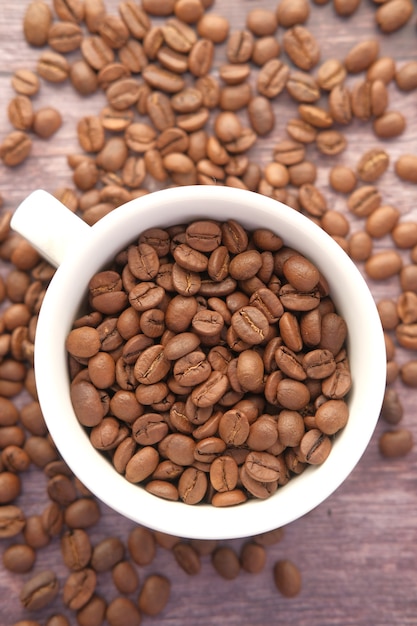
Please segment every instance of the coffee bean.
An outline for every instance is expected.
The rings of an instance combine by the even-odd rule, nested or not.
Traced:
[[[351,258],[356,261],[367,261],[371,255],[373,250],[373,245],[372,240],[368,233],[360,230],[355,233],[353,233],[348,242],[348,252]]]
[[[200,572],[201,568],[201,560],[199,555],[195,549],[188,543],[184,541],[175,544],[173,548],[173,553],[176,560],[178,564],[188,575],[192,576],[196,575]]]
[[[162,612],[169,600],[171,589],[171,583],[165,576],[157,574],[150,574],[145,580],[140,593],[138,601],[139,608],[145,615],[155,616]]]
[[[384,114],[376,118],[373,123],[373,130],[377,136],[384,139],[396,137],[403,133],[406,127],[406,121],[401,112],[395,111],[386,111]]]
[[[275,123],[275,116],[270,101],[266,97],[260,96],[256,96],[249,101],[248,108],[248,112],[251,125],[257,135],[263,136],[268,134],[274,127]]]
[[[308,71],[317,65],[320,57],[320,48],[314,36],[308,29],[301,25],[296,24],[284,33],[283,42],[284,49],[294,64],[302,70]]]
[[[33,120],[33,131],[40,137],[45,139],[50,137],[62,126],[62,117],[59,111],[52,107],[43,107],[35,112]]]
[[[344,83],[346,76],[346,70],[342,62],[336,59],[328,59],[321,64],[317,72],[317,82],[320,88],[330,92],[333,88]]]
[[[352,193],[349,197],[347,203],[349,210],[356,215],[360,217],[367,217],[381,205],[381,196],[376,187],[369,185],[365,185],[352,192]]]
[[[8,109],[8,115],[10,123],[18,130],[29,130],[32,126],[34,115],[32,103],[29,97],[24,95],[18,95],[9,102]]]
[[[307,463],[315,465],[323,463],[330,453],[332,445],[330,438],[326,435],[322,433],[319,429],[313,428],[304,434],[300,443],[300,453]]]
[[[160,17],[164,16],[168,16],[173,13],[175,1],[173,0],[144,0],[143,4],[143,8],[148,14]]]
[[[385,392],[384,397],[383,403],[381,411],[381,417],[388,423],[394,425],[398,424],[401,420],[403,416],[404,412],[403,406],[398,393],[395,389],[387,388]]]
[[[294,597],[300,593],[301,589],[301,575],[299,570],[293,562],[288,560],[278,560],[274,566],[274,581],[277,588],[282,595],[289,598]]]
[[[413,442],[412,434],[408,429],[401,428],[384,432],[380,437],[378,443],[381,454],[387,458],[395,458],[402,457],[408,454],[412,448]]]
[[[375,61],[378,56],[379,50],[379,42],[375,39],[371,39],[362,41],[351,48],[345,58],[344,62],[347,72],[355,74],[361,72],[369,68],[371,64]]]
[[[246,26],[253,34],[259,37],[263,36],[272,35],[275,33],[277,26],[277,20],[273,11],[259,8],[260,9],[253,9],[249,11],[246,17]]]
[[[346,125],[349,124],[352,118],[352,108],[350,92],[346,86],[342,83],[332,88],[329,95],[329,109],[332,117],[335,122]]]
[[[316,138],[316,146],[320,152],[326,155],[335,155],[339,154],[345,150],[347,146],[347,142],[346,138],[343,134],[336,130],[323,130],[325,131],[318,132]]]
[[[3,566],[9,571],[20,574],[27,573],[32,569],[36,559],[36,553],[33,548],[25,544],[13,544],[6,548],[3,554]]]
[[[280,60],[275,58],[266,62],[261,69],[258,75],[257,82],[257,88],[260,94],[268,98],[273,98],[283,91],[287,83],[290,72],[290,68]]]
[[[211,559],[212,564],[217,573],[223,578],[227,580],[233,580],[239,575],[240,569],[240,563],[239,558],[235,551],[230,546],[218,546],[212,554]]]
[[[395,171],[397,175],[401,180],[413,183],[417,183],[417,155],[409,154],[402,154],[397,160],[394,165]]]
[[[23,21],[23,30],[26,41],[31,45],[39,47],[44,46],[47,42],[49,29],[52,22],[52,13],[49,7],[45,2],[39,0],[35,0],[30,2],[25,11]]]
[[[263,546],[259,545],[252,541],[248,541],[243,544],[240,553],[240,561],[242,569],[250,573],[256,574],[261,572],[265,567],[267,555],[266,550]]]
[[[377,9],[375,19],[380,29],[385,33],[391,33],[403,27],[410,19],[413,13],[413,8],[412,3],[408,0],[393,0],[390,6],[382,6]]]
[[[39,56],[37,64],[37,73],[46,80],[53,83],[59,83],[63,82],[68,78],[70,70],[70,65],[66,58],[62,54],[51,51],[45,51]]]
[[[65,581],[62,592],[63,601],[66,606],[72,610],[78,610],[87,604],[95,592],[97,577],[93,569],[87,567],[79,571],[71,572]]]
[[[4,164],[11,167],[15,167],[24,161],[29,155],[32,149],[32,141],[25,131],[17,130],[8,134],[3,140],[0,146],[0,157]]]
[[[417,87],[417,62],[412,60],[405,63],[399,68],[395,72],[395,81],[399,89],[406,92],[411,91]]]
[[[380,252],[375,252],[367,261],[365,265],[365,270],[369,277],[373,278],[375,280],[382,280],[395,275],[398,274],[401,269],[403,262],[399,253],[393,249]]]
[[[51,570],[45,570],[37,573],[33,577],[26,581],[21,590],[19,598],[24,608],[33,611],[39,610],[51,603],[57,595],[59,591],[59,584],[55,572]]]
[[[359,178],[365,182],[374,182],[387,170],[389,163],[389,158],[387,153],[383,150],[376,148],[368,151],[362,156],[357,165],[357,171]]]

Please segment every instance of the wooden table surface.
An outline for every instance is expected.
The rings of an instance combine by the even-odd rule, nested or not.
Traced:
[[[159,547],[154,563],[140,570],[141,581],[151,572],[166,573],[172,580],[172,597],[164,612],[154,619],[144,616],[142,624],[185,626],[220,624],[224,626],[286,625],[313,626],[405,626],[417,624],[417,456],[415,447],[406,457],[388,460],[380,456],[377,439],[389,426],[380,421],[368,449],[349,478],[324,504],[286,528],[283,541],[267,549],[267,563],[262,573],[254,576],[243,572],[233,581],[225,581],[215,573],[208,558],[204,558],[201,573],[191,578],[179,568],[171,553]],[[33,189],[42,187],[52,192],[58,188],[72,185],[65,155],[79,151],[75,128],[79,116],[97,113],[105,102],[102,93],[86,99],[79,97],[67,82],[57,87],[43,82],[41,90],[34,100],[35,108],[51,104],[61,110],[64,121],[62,128],[48,141],[36,139],[29,160],[13,170],[0,163],[0,191],[4,199],[3,211],[12,209]],[[354,167],[363,150],[382,144],[392,159],[389,168],[378,184],[383,194],[383,202],[398,207],[405,219],[417,219],[416,186],[400,182],[393,172],[393,164],[400,153],[417,153],[417,111],[416,92],[402,93],[392,83],[389,87],[390,108],[403,111],[408,121],[406,131],[396,140],[383,142],[375,139],[369,124],[356,121],[348,128],[348,149],[338,157],[329,158],[312,155],[318,167],[317,183],[331,206],[346,214],[345,198],[332,192],[327,184],[330,165],[341,163]],[[370,0],[364,0],[353,17],[342,19],[336,16],[331,2],[322,7],[312,4],[308,26],[321,42],[322,59],[333,58],[343,59],[349,49],[360,40],[374,37],[380,40],[380,56],[393,55],[398,67],[417,55],[416,30],[417,9],[407,27],[383,37],[375,24],[375,4]],[[0,142],[12,129],[7,116],[7,103],[14,94],[10,84],[11,73],[20,68],[34,69],[39,50],[28,47],[22,35],[22,20],[28,0],[0,0]],[[11,574],[0,563],[0,626],[8,626],[20,619],[31,617],[44,625],[51,614],[62,611],[76,624],[75,617],[67,612],[59,597],[51,606],[31,615],[20,606],[19,593],[25,577]],[[258,141],[249,156],[264,165],[270,161],[274,144],[285,136],[285,120],[294,113],[294,104],[286,94],[273,101],[278,123],[270,135]],[[302,574],[302,591],[296,598],[286,599],[275,588],[272,573],[273,564],[284,557],[298,564]],[[42,472],[34,467],[24,477],[22,494],[17,501],[28,514],[40,513],[48,502]],[[276,8],[277,0],[218,0],[212,10],[229,17],[233,29],[244,28],[246,12],[255,7]],[[113,534],[125,539],[133,524],[103,506],[102,518],[91,534],[94,543]],[[56,538],[38,554],[33,572],[49,567],[55,568],[62,583],[68,573],[60,558],[59,542]],[[417,440],[416,392],[397,381],[396,385],[404,406],[403,426],[411,430]],[[368,282],[376,299],[398,296],[398,280],[393,279],[383,284]],[[98,593],[110,601],[115,594],[109,574],[100,576]],[[416,356],[397,349],[399,363]],[[363,227],[362,222],[349,216],[352,232]],[[107,12],[115,12],[118,4],[115,0],[106,0]],[[375,243],[376,249],[391,246],[388,237]],[[216,66],[224,59],[221,45],[216,52]],[[225,542],[238,550],[243,540]],[[0,542],[0,551],[16,539]],[[9,270],[3,262],[2,272]]]

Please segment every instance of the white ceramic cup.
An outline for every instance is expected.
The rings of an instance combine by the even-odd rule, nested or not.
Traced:
[[[131,201],[112,212],[90,227],[49,194],[41,190],[35,191],[17,208],[12,221],[12,228],[22,234],[54,265],[59,266],[48,288],[40,311],[35,344],[35,375],[40,404],[50,433],[62,457],[86,487],[102,501],[126,517],[153,529],[187,538],[223,539],[256,535],[290,523],[315,508],[339,487],[355,467],[370,441],[380,412],[386,381],[386,360],[382,329],[374,300],[360,272],[335,241],[309,219],[273,199],[251,192],[220,186],[189,186],[158,191]],[[89,279],[146,228],[186,223],[198,218],[210,218],[217,220],[235,219],[249,229],[267,227],[279,234],[287,245],[294,248],[311,259],[328,280],[331,296],[348,327],[348,352],[353,383],[348,399],[349,419],[345,427],[335,438],[331,453],[322,465],[308,468],[266,500],[252,499],[238,506],[218,508],[208,504],[191,505],[164,500],[148,493],[142,487],[130,483],[92,446],[84,429],[78,422],[72,407],[65,340],[85,296]]]

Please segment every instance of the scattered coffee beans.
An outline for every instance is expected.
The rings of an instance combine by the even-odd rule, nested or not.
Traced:
[[[248,10],[244,30],[237,32],[220,13],[211,10],[212,0],[151,0],[119,2],[119,15],[108,15],[103,0],[30,0],[23,15],[23,34],[37,56],[33,68],[17,68],[10,79],[15,95],[7,110],[11,128],[0,142],[0,158],[6,167],[17,167],[35,153],[34,143],[53,137],[63,122],[60,111],[34,105],[45,81],[53,86],[68,81],[84,98],[103,90],[108,105],[80,121],[79,143],[87,153],[67,156],[76,189],[56,190],[56,194],[72,211],[79,211],[90,225],[115,207],[161,184],[224,184],[251,189],[283,201],[313,218],[360,264],[366,262],[374,278],[399,282],[400,296],[377,303],[387,342],[387,388],[380,417],[393,428],[380,435],[381,456],[394,458],[408,454],[414,442],[410,430],[397,426],[405,416],[400,395],[391,383],[415,386],[415,363],[412,356],[399,365],[395,349],[417,349],[417,324],[413,300],[417,287],[415,226],[400,220],[401,206],[388,206],[375,185],[390,166],[404,184],[416,183],[417,162],[414,154],[391,155],[390,143],[378,143],[378,150],[353,163],[345,151],[349,144],[348,126],[353,119],[368,123],[379,141],[392,140],[408,129],[404,111],[391,109],[389,96],[392,83],[405,94],[417,88],[417,61],[401,63],[381,54],[377,40],[368,37],[339,58],[323,58],[322,42],[307,28],[311,7],[306,1],[282,0],[272,10],[259,7]],[[63,561],[73,573],[65,583],[64,601],[75,610],[78,624],[139,622],[141,615],[158,615],[169,601],[171,582],[156,573],[138,581],[134,561],[152,563],[156,544],[171,550],[176,543],[179,565],[197,572],[200,556],[214,554],[216,543],[191,541],[192,553],[179,538],[138,530],[124,555],[118,540],[112,536],[93,546],[88,531],[100,521],[100,508],[59,458],[49,440],[37,400],[33,374],[33,345],[37,316],[52,270],[27,243],[9,233],[11,211],[4,211],[0,223],[0,257],[14,268],[8,278],[0,281],[0,301],[5,304],[1,320],[0,426],[1,472],[0,536],[8,542],[3,554],[4,567],[14,573],[29,573],[35,568],[38,551],[60,536]],[[221,407],[206,418],[204,406],[193,412],[179,400],[169,409],[169,424],[193,441],[193,467],[177,465],[168,458],[160,462],[147,486],[157,495],[199,502],[207,480],[215,488],[213,502],[221,506],[243,502],[250,487],[257,497],[269,496],[272,483],[259,484],[236,458],[219,450],[225,442],[218,434],[220,419],[231,407]],[[208,306],[197,314],[192,329],[166,331],[162,307],[139,312],[129,305],[119,316],[117,331],[128,346],[122,356],[130,367],[141,353],[164,338],[164,352],[170,362],[177,363],[176,378],[189,376],[191,353],[197,368],[218,368],[225,355],[219,351],[208,357],[208,325],[236,328],[231,322],[234,312],[249,305],[233,293],[226,304],[219,295],[204,295]],[[304,420],[298,409],[283,408],[277,421],[267,414],[253,415],[247,404],[238,403],[231,420],[248,431],[246,442],[254,454],[263,455],[272,435],[291,446],[301,447]],[[139,382],[135,395],[122,388],[111,398],[111,413],[119,421],[121,407],[129,407],[127,424],[140,440],[145,428],[159,435],[166,423],[154,418],[166,398],[168,381],[159,380],[148,385]],[[90,356],[88,375],[93,385],[79,388],[98,423],[103,423],[96,392],[101,383],[107,388],[128,378],[111,357],[113,333],[102,326],[99,314],[90,327],[100,331],[100,351]],[[270,340],[270,350],[264,352],[264,368],[285,367],[296,366],[291,354],[300,351],[300,335],[317,336],[316,309],[306,314],[298,329],[291,311],[285,311],[278,322],[287,350]],[[272,148],[271,164],[258,164],[251,159],[250,149],[257,139],[277,128],[275,99],[287,93],[296,104],[285,128],[288,138],[277,136]],[[45,473],[50,504],[37,514],[26,515],[15,503],[30,463]],[[351,234],[348,218],[323,195],[310,151],[317,148],[324,156],[340,155],[330,171],[329,184],[354,217],[366,222]],[[57,590],[55,573],[34,571],[20,598],[30,612],[53,601]],[[375,3],[375,21],[381,33],[395,32],[412,19],[411,0]],[[240,568],[253,573],[263,570],[265,548],[282,537],[282,528],[244,544],[240,554]],[[119,442],[113,457],[116,468],[123,473],[138,443],[106,418],[105,429]],[[287,596],[297,595],[301,586],[301,575],[293,564],[284,560],[273,568],[277,589]],[[245,367],[259,364],[255,350],[241,350],[228,368],[233,391],[252,384],[245,374]],[[140,593],[137,606],[119,596],[108,603],[97,594],[94,572],[109,569],[119,594]],[[164,289],[174,284],[179,296],[192,272],[175,261],[175,272],[165,266],[157,276]],[[223,546],[214,559],[223,578],[233,578],[239,569],[235,551]],[[274,291],[270,262],[274,249],[264,249],[258,277]],[[333,0],[335,14],[346,18],[357,11],[360,0]],[[284,466],[296,475],[306,465],[289,449]],[[373,250],[385,236],[399,252],[378,257]],[[13,397],[24,388],[34,401],[18,411]],[[45,622],[46,626],[68,626],[69,620],[57,612]],[[175,438],[169,454],[188,453],[183,439]],[[120,294],[101,299],[101,306],[120,307]],[[310,431],[318,451],[326,450],[327,440]],[[221,252],[210,263],[210,272],[221,272]],[[180,486],[166,481],[176,471],[183,476]],[[244,264],[239,261],[233,270],[243,283]],[[218,43],[224,43],[228,55],[217,59]],[[223,419],[221,429],[228,441],[231,426]],[[276,472],[269,456],[262,472]],[[40,626],[31,618],[15,623],[24,626]],[[260,260],[251,252],[248,263],[255,268]],[[303,446],[312,461],[310,442],[304,440]],[[332,424],[333,412],[318,419]],[[109,546],[115,546],[116,562],[109,557]],[[229,339],[235,347],[243,340],[237,335]],[[314,0],[315,12],[328,0]],[[303,364],[307,373],[314,366],[314,360]],[[139,405],[146,408],[145,417],[137,414]],[[304,107],[320,102],[321,110]],[[246,413],[248,424],[237,417]],[[171,325],[177,309],[172,306]],[[138,128],[136,113],[143,117]]]

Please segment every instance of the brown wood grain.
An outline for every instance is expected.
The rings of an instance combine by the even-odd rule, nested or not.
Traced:
[[[280,625],[317,626],[408,626],[417,624],[417,459],[415,449],[405,458],[386,460],[378,452],[378,436],[389,427],[381,421],[362,460],[345,483],[325,503],[303,518],[287,527],[282,542],[269,548],[266,568],[258,575],[243,573],[234,581],[224,581],[214,571],[206,556],[199,576],[190,577],[177,566],[171,553],[159,548],[154,563],[139,569],[141,581],[151,572],[166,573],[172,580],[172,595],[166,610],[155,619],[144,617],[142,623],[175,626],[215,625],[230,626]],[[4,199],[4,210],[12,209],[33,189],[42,187],[52,192],[60,187],[71,186],[71,173],[66,162],[67,155],[79,151],[75,131],[77,119],[82,115],[97,113],[105,103],[102,93],[88,98],[79,97],[68,82],[56,87],[43,83],[40,93],[33,99],[35,109],[48,105],[56,106],[63,114],[63,126],[50,141],[35,139],[31,157],[19,167],[10,170],[0,163],[0,192]],[[417,92],[401,93],[392,83],[389,87],[390,109],[403,111],[407,118],[407,130],[396,140],[383,142],[375,138],[369,123],[353,122],[348,130],[348,148],[335,159],[308,152],[318,167],[318,185],[328,200],[329,206],[345,213],[351,222],[351,233],[362,228],[363,222],[347,214],[345,199],[328,189],[328,170],[334,163],[341,163],[354,167],[364,149],[381,145],[389,152],[390,166],[378,184],[385,204],[392,204],[402,212],[402,219],[417,219],[417,187],[399,181],[393,170],[394,161],[402,153],[417,153]],[[349,20],[336,17],[331,2],[321,8],[312,3],[308,26],[320,41],[322,57],[343,59],[349,49],[358,41],[372,37],[380,41],[380,56],[392,55],[399,67],[407,60],[417,58],[416,29],[417,9],[408,26],[388,37],[382,36],[375,24],[375,2],[363,0],[359,9]],[[12,130],[7,115],[7,104],[14,94],[10,84],[11,73],[20,68],[35,68],[39,50],[28,47],[22,35],[22,19],[28,0],[0,0],[0,141]],[[25,577],[10,574],[0,563],[0,626],[8,626],[20,619],[31,617],[44,625],[51,614],[63,610],[76,625],[75,617],[62,608],[61,600],[33,615],[21,608],[18,595]],[[285,121],[296,114],[294,103],[285,93],[275,100],[276,127],[251,150],[250,157],[263,165],[270,162],[274,144],[285,136]],[[300,596],[286,600],[275,589],[272,574],[273,563],[280,558],[292,559],[301,569],[303,582]],[[33,468],[24,476],[22,494],[18,501],[29,515],[40,513],[48,502],[45,478],[40,470]],[[276,8],[277,0],[218,0],[212,10],[228,17],[233,29],[244,28],[246,12],[255,7]],[[103,506],[101,522],[90,532],[94,543],[109,535],[115,535],[125,539],[133,524]],[[67,571],[61,560],[58,538],[39,552],[34,571],[51,567],[55,569],[63,586]],[[397,383],[405,411],[402,424],[411,430],[417,440],[416,392]],[[380,284],[368,281],[376,300],[398,296],[399,290],[397,278]],[[98,593],[108,601],[117,595],[109,574],[99,576]],[[397,349],[399,364],[417,356]],[[216,48],[215,67],[224,60],[224,48]],[[390,238],[375,242],[375,250],[391,246]],[[106,0],[107,12],[116,12],[118,3],[114,0]],[[20,538],[0,541],[0,551]],[[244,540],[235,540],[226,543],[239,549]],[[349,84],[353,84],[359,77],[349,77]],[[18,402],[23,405],[29,399],[21,397]],[[280,28],[277,35],[280,40],[284,31]],[[2,273],[10,269],[3,263]]]

